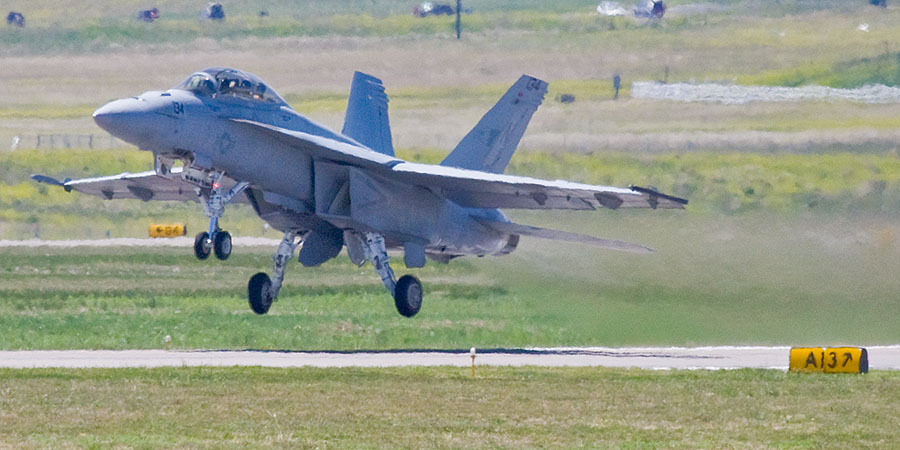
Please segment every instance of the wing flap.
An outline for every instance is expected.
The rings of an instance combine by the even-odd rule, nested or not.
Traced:
[[[585,244],[600,248],[633,253],[644,254],[653,253],[652,249],[639,245],[617,240],[601,238],[564,231],[541,228],[530,226],[506,222],[499,222],[479,220],[480,223],[499,232],[518,235],[535,237],[539,238]]]

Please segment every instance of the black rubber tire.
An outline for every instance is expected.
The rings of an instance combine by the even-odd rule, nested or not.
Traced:
[[[260,272],[255,275],[249,280],[248,287],[248,298],[251,309],[256,313],[262,315],[267,313],[271,306],[274,299],[271,292],[272,283],[270,278],[266,273]]]
[[[422,283],[412,275],[405,275],[398,280],[395,290],[395,304],[398,311],[403,317],[413,317],[418,313],[422,305],[423,293]]]
[[[207,243],[210,235],[206,232],[202,232],[196,235],[194,243],[194,248],[195,256],[200,260],[205,260],[209,257],[210,253],[210,249]]]
[[[219,231],[214,234],[213,243],[213,248],[216,258],[224,261],[230,256],[233,247],[231,235],[226,231]]]

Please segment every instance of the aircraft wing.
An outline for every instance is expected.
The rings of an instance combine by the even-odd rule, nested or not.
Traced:
[[[463,206],[485,208],[558,209],[588,210],[603,207],[612,209],[625,208],[671,208],[683,209],[688,200],[659,193],[652,189],[637,187],[621,188],[583,184],[560,180],[551,181],[513,175],[497,174],[447,167],[404,162],[391,168],[398,181],[425,187]]]
[[[625,208],[684,208],[688,200],[659,193],[652,189],[638,187],[620,188],[582,184],[560,180],[552,181],[511,175],[490,173],[452,167],[411,163],[361,147],[321,137],[246,120],[232,120],[253,130],[308,154],[314,159],[325,160],[370,169],[375,173],[402,183],[424,187],[463,206],[483,208],[558,209],[588,210],[603,207],[612,209]]]
[[[33,175],[32,179],[39,182],[62,187],[67,191],[74,190],[83,193],[102,197],[106,199],[139,199],[145,201],[155,200],[164,201],[198,201],[198,196],[194,186],[177,178],[168,178],[157,175],[155,171],[137,173],[124,173],[116,175],[82,179],[60,181],[44,175]],[[249,203],[249,198],[242,192],[234,201],[244,203]],[[223,180],[223,186],[233,184],[234,180]],[[181,169],[175,168],[172,174],[177,174]]]

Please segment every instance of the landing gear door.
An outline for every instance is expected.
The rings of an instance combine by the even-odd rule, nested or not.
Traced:
[[[180,172],[183,166],[183,162],[181,160],[164,156],[156,153],[154,163],[154,168],[157,175],[169,179],[180,179]],[[173,174],[173,168],[174,170],[175,174]]]

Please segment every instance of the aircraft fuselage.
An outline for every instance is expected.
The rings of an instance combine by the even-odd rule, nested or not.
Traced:
[[[400,248],[410,244],[423,246],[429,256],[440,259],[468,254],[485,255],[510,253],[515,247],[518,237],[502,234],[480,225],[477,218],[496,220],[503,217],[499,210],[462,207],[423,188],[398,185],[365,170],[316,161],[313,157],[271,137],[250,130],[234,120],[245,120],[309,134],[371,151],[363,145],[310,120],[295,111],[269,90],[269,101],[249,95],[222,95],[220,86],[218,94],[180,88],[163,91],[149,91],[137,97],[116,100],[98,109],[93,116],[98,125],[121,139],[158,156],[182,160],[192,168],[220,172],[236,180],[249,182],[258,204],[282,211],[267,217],[257,207],[257,212],[277,229],[316,230],[326,233],[359,226],[383,232],[389,247]],[[339,185],[346,183],[346,192],[338,192],[326,185]],[[262,82],[252,77],[253,89]],[[348,196],[342,205],[341,195]]]

